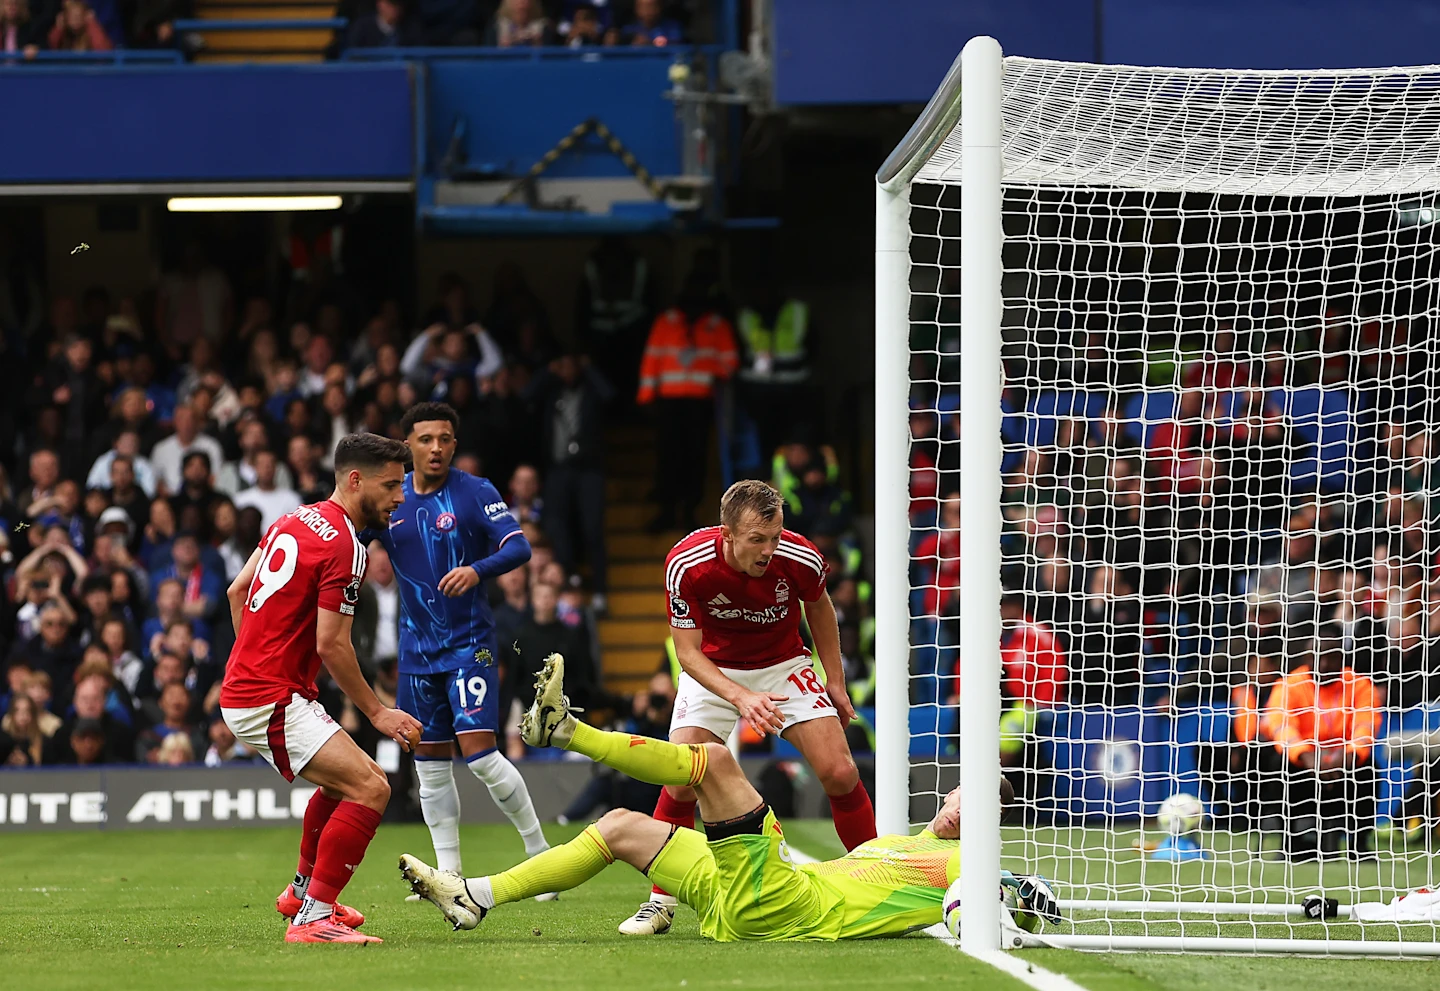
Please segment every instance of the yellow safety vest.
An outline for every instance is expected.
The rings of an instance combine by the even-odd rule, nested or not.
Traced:
[[[738,320],[738,330],[750,357],[750,363],[738,373],[743,381],[759,384],[786,385],[807,381],[809,376],[805,343],[808,329],[808,304],[797,300],[790,300],[781,305],[774,328],[765,328],[757,311],[746,309],[741,311]]]

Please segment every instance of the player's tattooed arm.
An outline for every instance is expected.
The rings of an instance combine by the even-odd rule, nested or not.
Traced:
[[[818,599],[804,604],[805,615],[817,653],[825,673],[827,694],[834,705],[843,726],[847,726],[855,717],[855,712],[847,691],[839,639],[838,622],[833,604],[827,592],[822,589]]]
[[[239,573],[227,589],[227,598],[229,602],[233,631],[238,637],[245,608],[247,595],[263,550],[257,546]]]

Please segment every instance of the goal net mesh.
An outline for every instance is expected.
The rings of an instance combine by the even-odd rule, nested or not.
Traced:
[[[1436,941],[1435,923],[1317,924],[1278,911],[1316,893],[1350,904],[1382,902],[1437,881],[1429,846],[1440,782],[1440,707],[1440,570],[1439,295],[1440,69],[1278,74],[1095,66],[1005,58],[1003,95],[1003,305],[1002,764],[1020,799],[1004,830],[1004,867],[1045,874],[1063,899],[1093,903],[1071,912],[1075,932]],[[960,347],[960,133],[956,129],[915,178],[911,194],[911,820],[922,823],[954,780],[958,738]],[[1183,816],[1156,821],[1163,801],[1180,793],[1198,797],[1206,815],[1197,830]]]

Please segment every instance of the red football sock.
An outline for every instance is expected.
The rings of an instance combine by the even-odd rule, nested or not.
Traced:
[[[855,788],[847,794],[839,796],[829,796],[832,816],[837,834],[848,851],[869,840],[876,838],[877,833],[872,802],[862,782],[857,782]]]
[[[662,792],[652,816],[655,820],[694,829],[696,800],[682,802],[674,798],[670,788],[665,787]],[[671,894],[658,886],[652,886],[652,893],[666,895]]]
[[[298,864],[296,874],[307,878],[312,875],[322,831],[342,799],[328,799],[321,790],[316,790],[312,795],[304,814]]]
[[[381,813],[357,803],[343,801],[331,816],[321,835],[318,855],[307,894],[316,901],[333,904],[361,861],[381,819]]]

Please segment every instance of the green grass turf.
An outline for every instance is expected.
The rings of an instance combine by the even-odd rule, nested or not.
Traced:
[[[295,828],[11,835],[0,840],[0,987],[60,989],[197,988],[231,989],[310,985],[358,991],[443,988],[650,989],[939,987],[1009,991],[1022,985],[925,936],[842,944],[713,944],[699,938],[693,913],[683,908],[671,934],[657,939],[626,939],[614,930],[645,894],[645,881],[621,864],[555,903],[505,906],[473,933],[452,933],[431,906],[407,904],[394,864],[399,852],[430,853],[423,826],[383,826],[345,898],[369,916],[366,928],[388,941],[379,947],[288,946],[272,901],[293,868]],[[1344,991],[1392,986],[1440,987],[1440,962],[1113,954],[1032,950],[1018,954],[1039,966],[1070,975],[1090,991]],[[1087,845],[1088,856],[1070,860],[1070,871],[1098,884],[1104,858],[1113,884],[1135,888],[1140,872],[1158,888],[1205,878],[1212,882],[1244,867],[1238,849],[1220,864],[1166,866],[1166,875],[1128,853],[1128,838],[1069,831],[1007,834],[1009,866],[1023,853],[1057,879],[1066,861],[1053,856],[1058,841]],[[524,855],[518,838],[509,827],[467,827],[462,834],[468,874],[502,869]],[[826,821],[792,821],[786,831],[795,847],[822,858],[840,853],[831,825]],[[1296,868],[1290,880],[1318,880],[1338,867],[1330,864]],[[1405,862],[1408,880],[1429,860],[1413,853]],[[553,843],[575,835],[573,828],[548,830]],[[1269,884],[1287,879],[1253,864]],[[1139,924],[1120,922],[1116,928],[1138,932]]]
[[[0,838],[0,988],[85,989],[267,989],[282,987],[368,991],[454,988],[469,991],[526,988],[554,991],[600,989],[790,989],[923,987],[1017,989],[1023,986],[925,936],[847,944],[715,944],[699,938],[694,913],[684,909],[672,934],[652,939],[622,938],[614,927],[644,899],[649,886],[633,868],[618,864],[555,903],[502,906],[474,932],[454,933],[431,905],[403,903],[408,890],[395,869],[399,853],[431,854],[425,827],[385,825],[343,898],[367,914],[366,930],[387,939],[380,947],[284,945],[284,924],[273,908],[274,897],[293,873],[296,828],[11,835]],[[461,836],[468,874],[500,870],[524,856],[513,828],[466,827]],[[548,829],[552,843],[573,836],[579,829]]]

